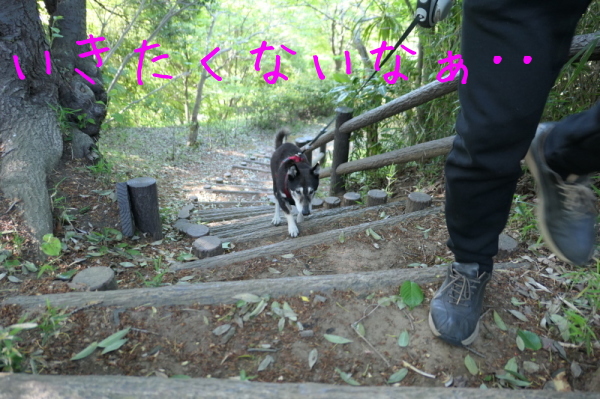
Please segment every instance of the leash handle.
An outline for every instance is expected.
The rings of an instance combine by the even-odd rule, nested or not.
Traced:
[[[417,3],[416,17],[419,19],[418,24],[423,27],[428,28],[432,28],[438,22],[439,22],[447,17],[454,2],[454,0],[418,0]]]

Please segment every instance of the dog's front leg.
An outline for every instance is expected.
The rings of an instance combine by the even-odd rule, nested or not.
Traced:
[[[286,215],[288,226],[288,231],[290,236],[293,237],[297,237],[299,233],[299,231],[294,219],[293,214],[289,213],[284,214]]]
[[[274,218],[272,220],[272,224],[277,226],[278,225],[281,223],[280,212],[280,207],[279,202],[277,199],[275,205],[276,205]]]

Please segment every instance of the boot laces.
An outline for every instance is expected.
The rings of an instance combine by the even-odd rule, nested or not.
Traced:
[[[476,291],[478,286],[481,282],[481,276],[478,278],[471,278],[464,275],[452,268],[451,274],[449,277],[450,280],[447,286],[442,291],[448,290],[448,297],[457,305],[468,303]]]
[[[576,175],[570,175],[566,181],[559,182],[557,186],[564,198],[564,206],[566,210],[572,212],[574,217],[587,217],[596,214],[595,199],[594,194],[587,184],[588,180],[586,178],[582,179]]]

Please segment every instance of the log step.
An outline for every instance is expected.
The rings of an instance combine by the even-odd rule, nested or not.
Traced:
[[[266,173],[270,174],[272,172],[268,169],[262,168],[257,168],[246,166],[238,165],[234,165],[230,168],[235,169],[248,170],[253,171]]]

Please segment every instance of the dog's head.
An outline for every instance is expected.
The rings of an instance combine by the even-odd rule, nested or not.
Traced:
[[[312,210],[312,201],[319,184],[319,177],[320,167],[317,163],[313,168],[306,164],[299,164],[291,162],[287,170],[288,189],[297,208],[303,215],[309,215]]]

